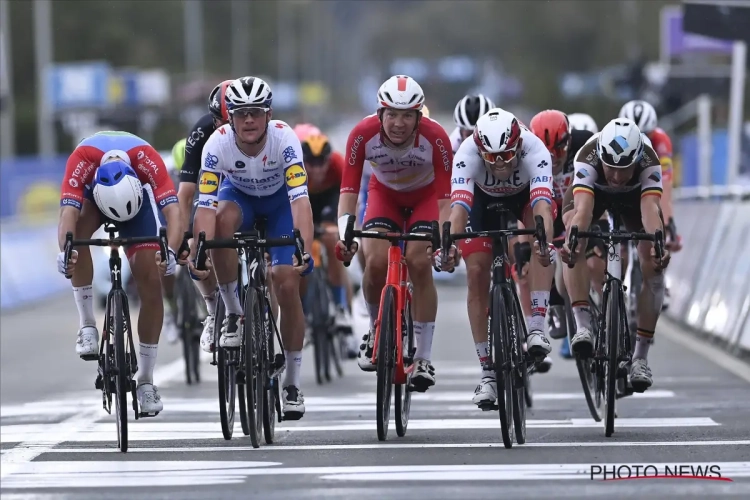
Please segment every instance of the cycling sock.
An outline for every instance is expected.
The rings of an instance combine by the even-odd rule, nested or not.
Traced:
[[[528,322],[529,331],[544,331],[544,324],[547,311],[549,305],[550,291],[534,291],[530,292],[532,313],[530,320]]]
[[[417,322],[413,322],[416,345],[415,359],[419,359],[430,360],[432,344],[435,327],[435,322]]]
[[[572,303],[572,307],[574,318],[578,328],[586,328],[591,329],[591,318],[590,305],[588,301],[577,301]]]
[[[374,326],[376,321],[378,317],[380,304],[378,303],[375,304],[367,303],[367,307],[370,317],[370,331],[374,330]]]
[[[642,359],[646,360],[650,346],[653,344],[653,340],[654,332],[642,328],[638,328],[637,331],[635,346],[633,357],[633,359]]]
[[[240,303],[238,292],[238,281],[236,280],[226,284],[221,284],[219,287],[221,296],[226,307],[227,313],[242,315],[242,306]]]
[[[491,362],[489,347],[489,342],[486,341],[484,342],[475,343],[475,347],[482,371],[482,377],[495,377],[494,371],[490,369],[490,360]]]
[[[214,316],[216,312],[217,305],[217,301],[219,294],[219,288],[218,286],[208,295],[202,295],[206,305],[209,315]]]
[[[81,328],[88,326],[96,327],[96,319],[94,313],[93,285],[88,286],[78,287],[73,287],[74,296],[79,315],[79,323]]]
[[[153,384],[153,374],[156,363],[157,356],[158,344],[147,344],[139,341],[139,354],[138,385],[141,385],[146,383]]]
[[[348,300],[346,288],[343,286],[332,286],[331,288],[337,305],[345,310],[349,309],[348,308]]]
[[[300,385],[301,366],[302,358],[302,351],[285,351],[286,365],[283,387],[286,387],[292,385],[299,389]]]

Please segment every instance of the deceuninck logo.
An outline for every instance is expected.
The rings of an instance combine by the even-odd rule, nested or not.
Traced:
[[[722,475],[720,465],[715,464],[602,464],[600,465],[590,465],[589,475],[591,480],[606,481],[640,479],[684,479],[726,481],[732,482],[731,478]]]

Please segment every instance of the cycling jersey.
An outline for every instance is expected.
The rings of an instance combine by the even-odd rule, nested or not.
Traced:
[[[454,154],[456,154],[461,144],[464,140],[462,137],[460,128],[456,127],[451,133],[449,137],[451,145],[451,148]]]
[[[659,157],[662,169],[662,174],[665,181],[671,181],[673,173],[672,168],[672,160],[673,152],[672,143],[665,131],[658,127],[647,135],[654,150]]]
[[[307,167],[308,181],[308,194],[311,196],[315,194],[327,191],[333,188],[339,189],[341,184],[342,175],[344,167],[344,158],[339,152],[333,152],[330,157],[326,174],[318,183],[311,174],[316,167]]]
[[[160,208],[177,202],[175,187],[159,154],[149,143],[137,136],[126,132],[114,131],[102,131],[82,140],[72,153],[67,162],[61,190],[61,206],[72,206],[78,209],[82,208],[85,190],[90,188],[96,172],[105,153],[112,150],[119,150],[126,153],[130,163],[142,184],[151,186],[155,201]]]
[[[532,207],[541,200],[546,200],[552,205],[554,218],[556,211],[556,205],[552,204],[553,196],[553,186],[551,160],[550,154],[542,141],[526,128],[521,127],[521,143],[518,150],[516,165],[511,175],[505,180],[499,179],[485,167],[485,163],[474,140],[466,140],[460,146],[454,161],[452,180],[451,207],[458,205],[471,212],[473,203],[475,186],[485,193],[496,198],[508,197],[530,188],[529,195],[530,206]]]
[[[569,146],[566,160],[560,172],[553,175],[554,189],[554,198],[558,205],[561,204],[565,193],[573,181],[574,169],[574,161],[577,153],[593,135],[592,131],[572,129],[571,134],[571,141]]]
[[[283,121],[271,120],[268,126],[265,145],[257,156],[251,157],[242,152],[235,143],[235,134],[230,125],[224,125],[215,131],[204,145],[202,155],[202,166],[199,184],[199,207],[216,209],[218,202],[219,180],[222,175],[239,192],[256,197],[267,197],[274,194],[286,185],[289,201],[308,196],[306,172],[303,165],[300,141],[290,127]]]
[[[214,120],[212,115],[209,113],[200,118],[195,124],[186,139],[184,163],[180,172],[180,182],[185,182],[197,184],[199,174],[201,167],[202,154],[203,148],[209,138],[216,129]]]

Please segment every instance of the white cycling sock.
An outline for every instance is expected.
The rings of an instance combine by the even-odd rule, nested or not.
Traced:
[[[156,363],[158,348],[158,344],[146,344],[142,342],[139,342],[139,362],[137,378],[139,386],[145,383],[153,384],[153,374]]]
[[[413,322],[416,345],[415,359],[431,360],[431,350],[435,327],[435,322],[417,322]]]
[[[242,315],[243,311],[239,299],[238,280],[233,281],[219,286],[221,298],[223,299],[228,314],[233,314]]]
[[[543,332],[545,319],[549,303],[550,291],[532,291],[530,294],[531,301],[532,315],[528,323],[529,331],[538,331]]]
[[[299,389],[300,385],[301,366],[302,358],[302,351],[286,351],[285,349],[286,364],[283,388],[292,385]]]
[[[74,298],[79,314],[79,323],[81,328],[88,326],[96,327],[96,319],[94,313],[94,305],[93,288],[92,284],[87,286],[79,287],[73,287]]]
[[[380,303],[372,304],[368,302],[367,307],[370,317],[370,330],[373,331],[374,329],[375,323],[378,318]]]
[[[495,375],[492,370],[487,369],[491,360],[490,358],[489,341],[482,342],[476,343],[475,342],[475,346],[480,365],[482,368],[482,377],[494,377]]]
[[[642,359],[647,360],[648,352],[650,347],[653,343],[654,332],[639,328],[638,327],[637,332],[635,346],[634,348],[633,359]]]
[[[590,306],[588,301],[577,301],[572,303],[572,310],[576,324],[578,328],[584,328],[591,329],[591,315]]]

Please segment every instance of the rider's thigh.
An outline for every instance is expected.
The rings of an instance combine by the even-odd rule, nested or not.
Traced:
[[[366,265],[365,269],[365,273],[371,276],[380,277],[383,281],[387,273],[388,263],[388,253],[390,246],[390,242],[382,240],[368,239],[364,239],[363,245],[364,245]]]
[[[653,276],[657,273],[654,266],[651,255],[651,250],[653,247],[653,243],[649,241],[638,241],[637,249],[642,275],[646,278]]]
[[[243,211],[236,202],[227,200],[219,201],[216,216],[216,230],[215,234],[217,239],[222,238],[229,238],[235,233],[240,226],[243,220]]]
[[[469,295],[484,294],[488,293],[491,280],[490,271],[492,260],[492,255],[488,252],[476,252],[465,256],[465,262],[467,278],[468,291]]]
[[[155,249],[148,247],[142,247],[132,251],[128,250],[128,257],[132,274],[135,280],[142,305],[142,310],[144,305],[153,306],[152,300],[161,304],[162,291],[161,276],[155,261]]]

